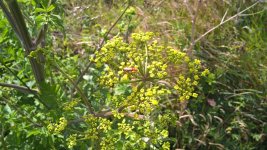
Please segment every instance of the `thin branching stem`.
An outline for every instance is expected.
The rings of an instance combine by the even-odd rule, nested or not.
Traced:
[[[127,6],[122,13],[113,24],[105,34],[103,38],[100,43],[99,47],[95,50],[98,51],[102,48],[107,37],[115,26],[121,19],[128,9],[130,5],[127,5]],[[89,69],[93,63],[91,60],[87,65],[86,67],[81,73],[77,79],[74,85],[73,89],[76,88],[81,81],[83,76],[84,76]],[[94,57],[95,59],[95,56]]]
[[[29,92],[34,95],[35,95],[35,96],[39,101],[41,103],[48,109],[50,109],[50,107],[42,100],[41,99],[38,94],[33,91],[19,76],[18,78],[18,75],[9,68],[6,64],[1,61],[0,61],[3,66],[16,78],[22,83],[24,87],[26,87]]]
[[[192,26],[191,29],[191,41],[190,46],[187,52],[188,55],[191,56],[192,56],[192,52],[195,45],[195,39],[196,25],[196,21],[198,14],[199,7],[202,1],[203,0],[198,0],[196,6],[194,10],[192,7],[190,7],[187,0],[184,1],[184,2],[190,14],[191,18],[191,22]]]
[[[92,104],[89,102],[86,96],[78,86],[74,86],[78,93],[80,94],[81,98],[86,106],[87,106],[88,111],[92,114],[95,114]],[[61,69],[59,69],[61,68],[55,65],[51,65],[56,69],[61,73],[63,73],[61,74],[70,81],[72,85],[75,85],[75,82]]]
[[[254,7],[258,4],[259,4],[260,1],[258,1],[256,2],[250,6],[236,14],[223,21],[222,21],[217,25],[213,27],[203,34],[197,38],[194,42],[195,43],[199,41],[203,38],[210,33],[224,24],[228,22],[241,15],[248,10]]]

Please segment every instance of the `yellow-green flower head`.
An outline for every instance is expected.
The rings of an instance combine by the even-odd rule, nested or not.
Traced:
[[[131,7],[128,8],[125,13],[126,16],[132,16],[136,14],[136,12],[135,8],[131,6]]]
[[[81,100],[76,99],[74,100],[73,100],[64,104],[63,109],[63,110],[68,111],[72,110],[80,101]]]
[[[152,32],[147,32],[145,33],[140,33],[136,34],[138,33],[133,33],[132,35],[132,39],[138,42],[146,42],[150,40],[154,35],[154,33]]]
[[[50,123],[47,127],[48,130],[52,133],[58,134],[62,131],[64,130],[67,125],[67,120],[63,117],[60,118],[58,123]]]
[[[210,74],[210,71],[207,69],[205,69],[201,74],[201,76],[206,76]]]
[[[108,102],[114,107],[120,107],[124,105],[129,105],[129,110],[140,113],[149,114],[156,108],[160,106],[159,103],[163,102],[163,99],[170,98],[170,94],[175,91],[176,99],[182,101],[198,97],[198,95],[195,90],[199,83],[200,78],[209,74],[208,70],[201,72],[201,61],[197,59],[192,59],[185,53],[178,49],[179,50],[169,47],[163,47],[154,39],[152,39],[154,35],[152,32],[146,32],[144,33],[133,33],[128,43],[123,42],[123,39],[119,37],[115,37],[107,42],[100,51],[95,53],[95,58],[94,60],[97,65],[101,67],[102,71],[98,79],[101,86],[108,88],[112,92],[116,93],[116,89],[123,84],[127,84],[131,89],[129,95],[125,95],[121,94],[117,95],[112,95],[108,98]],[[122,113],[114,112],[114,116],[121,119],[123,115]],[[168,84],[161,84],[161,87],[156,87],[159,85],[159,81],[163,81]],[[138,105],[138,108],[130,107],[134,105]],[[167,85],[168,89],[163,87]],[[127,12],[130,13],[130,8]]]
[[[77,139],[75,138],[77,138],[77,134],[73,134],[71,135],[66,139],[67,143],[69,149],[73,148],[77,143]]]

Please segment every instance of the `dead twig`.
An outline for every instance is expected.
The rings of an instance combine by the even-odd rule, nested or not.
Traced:
[[[225,20],[224,19],[226,15],[227,11],[219,24],[213,27],[200,36],[195,40],[194,39],[194,43],[198,42],[199,41],[203,38],[208,34],[221,26],[226,23],[241,15],[248,10],[254,7],[259,3],[261,2],[259,1],[256,2],[250,6],[236,14],[232,16]]]
[[[196,21],[198,14],[199,7],[202,1],[203,0],[198,0],[198,2],[197,2],[195,7],[194,8],[190,7],[187,0],[184,0],[184,2],[189,13],[191,17],[191,21],[192,25],[191,30],[191,43],[189,49],[187,50],[187,54],[190,56],[192,56],[192,52],[195,45],[195,35],[196,25]]]

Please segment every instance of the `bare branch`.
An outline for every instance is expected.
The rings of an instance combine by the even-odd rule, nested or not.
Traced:
[[[221,22],[217,25],[210,29],[199,37],[194,41],[195,43],[199,41],[208,34],[221,26],[226,23],[241,15],[246,11],[252,8],[257,5],[260,1],[258,1],[256,2],[250,6],[245,9],[234,15],[222,22]]]
[[[29,89],[26,87],[12,84],[4,83],[0,83],[0,86],[5,87],[7,87],[15,89],[23,93],[28,94],[33,94],[31,93],[37,94],[38,92],[38,91],[30,89]]]
[[[191,17],[191,21],[192,25],[191,30],[191,41],[190,46],[187,52],[188,55],[191,56],[192,56],[192,52],[195,45],[195,35],[196,25],[196,21],[198,13],[199,7],[202,1],[203,0],[198,0],[196,5],[194,10],[192,7],[190,7],[187,0],[184,0],[184,2],[186,6]]]
[[[222,23],[224,20],[228,12],[228,9],[227,9],[220,23]]]

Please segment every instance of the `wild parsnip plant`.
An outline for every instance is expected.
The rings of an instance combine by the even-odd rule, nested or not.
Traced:
[[[83,126],[84,132],[78,132],[72,131],[68,139],[68,147],[79,146],[78,142],[90,143],[94,148],[109,149],[135,149],[133,148],[144,149],[149,147],[169,149],[170,145],[168,138],[168,126],[166,123],[171,123],[171,119],[179,117],[178,115],[170,114],[164,112],[173,111],[180,107],[179,104],[190,99],[199,97],[196,90],[200,79],[209,75],[209,70],[201,71],[201,62],[197,59],[192,60],[183,52],[170,47],[166,48],[160,46],[154,38],[154,34],[150,32],[145,33],[133,33],[129,43],[125,43],[121,37],[115,37],[107,42],[100,51],[95,52],[95,55],[90,60],[94,62],[96,67],[101,71],[96,79],[99,87],[95,93],[98,93],[105,89],[109,92],[101,96],[94,94],[92,96],[95,101],[104,101],[104,105],[97,109],[106,110],[98,113],[81,116],[85,122]],[[71,109],[72,102],[64,109],[68,108],[68,112],[75,112],[75,108]]]
[[[59,67],[63,61],[53,55],[54,52],[48,50],[48,46],[38,51],[43,53],[46,57],[48,69],[52,69],[57,70],[49,75],[51,76],[42,87],[40,91],[34,90],[35,97],[31,96],[34,102],[30,105],[23,103],[21,105],[17,104],[20,99],[12,98],[12,103],[7,97],[12,94],[7,88],[5,93],[1,93],[6,106],[2,109],[7,109],[8,113],[4,112],[1,119],[8,120],[4,125],[3,132],[11,132],[1,136],[2,140],[2,144],[5,148],[16,147],[50,148],[54,149],[66,147],[70,148],[79,149],[86,147],[96,149],[145,149],[149,148],[158,149],[170,149],[171,144],[169,139],[168,124],[173,124],[172,119],[179,118],[179,114],[170,113],[180,108],[180,103],[193,99],[198,98],[197,87],[201,78],[208,76],[209,70],[202,71],[200,60],[196,59],[191,60],[184,52],[168,47],[163,47],[156,41],[152,32],[145,33],[133,33],[128,42],[124,42],[123,38],[119,37],[115,37],[107,41],[99,51],[97,51],[87,60],[94,64],[93,68],[97,69],[96,73],[88,77],[84,76],[85,79],[93,80],[92,91],[90,95],[85,95],[79,86],[74,87],[78,94],[74,93],[68,91],[68,87],[64,87],[63,83],[69,83],[73,86],[75,84],[70,76],[63,70]],[[19,138],[23,141],[29,138],[28,143],[18,142],[13,146],[11,138]],[[17,78],[24,83],[20,77],[15,75],[12,68],[5,65],[7,70]],[[66,62],[77,62],[76,56],[67,58]],[[10,118],[9,114],[15,114],[19,112],[19,118]],[[8,127],[14,124],[23,124],[25,123],[29,125],[24,126]],[[32,58],[38,57],[33,51],[28,56]],[[23,135],[14,135],[15,132],[24,130]],[[47,102],[54,107],[44,107]],[[43,100],[44,104],[40,103],[39,98]],[[22,107],[28,111],[20,111]],[[21,115],[28,120],[21,119]],[[50,72],[54,70],[46,70],[46,72]],[[61,76],[55,76],[58,72]],[[26,88],[31,89],[25,84]]]
[[[0,0],[1,8],[0,17],[0,149],[156,149],[266,149],[266,121],[266,62],[266,7],[264,2],[251,0],[225,1],[193,1],[185,0],[181,1],[173,0],[164,1],[146,0],[130,0],[120,1],[112,0],[96,1],[64,0],[58,1],[48,0]],[[35,63],[42,65],[42,83],[36,78],[38,73]],[[20,10],[19,20],[17,15],[18,11],[13,10]],[[29,60],[38,60],[31,64]]]

